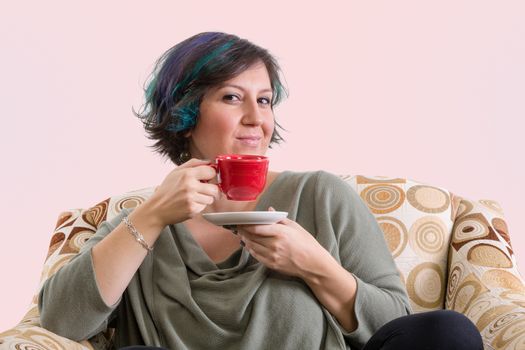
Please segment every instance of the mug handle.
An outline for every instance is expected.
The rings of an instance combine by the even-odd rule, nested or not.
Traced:
[[[220,185],[221,181],[220,180],[220,176],[218,168],[218,164],[216,163],[211,163],[207,165],[211,167],[216,171],[217,185],[220,187],[218,188],[222,187]],[[210,181],[208,180],[200,180],[200,182],[204,183],[208,183]]]

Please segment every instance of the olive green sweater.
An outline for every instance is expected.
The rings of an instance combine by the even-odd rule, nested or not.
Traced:
[[[244,249],[240,248],[224,261],[217,264],[210,259],[183,224],[170,225],[163,230],[152,253],[148,254],[117,305],[109,307],[102,301],[96,282],[92,263],[91,248],[115,228],[129,211],[125,210],[112,221],[103,223],[97,232],[71,261],[46,281],[40,293],[39,304],[42,326],[56,333],[75,340],[87,339],[109,326],[116,328],[115,343],[116,348],[132,344],[156,345],[176,349],[360,349],[376,330],[389,321],[410,312],[409,302],[395,265],[376,220],[354,190],[336,176],[321,171],[304,173],[282,172],[260,197],[256,210],[267,210],[270,205],[279,211],[287,211],[289,218],[297,222],[317,239],[357,280],[355,311],[358,322],[357,330],[347,333],[337,321],[319,302],[309,288],[302,280],[272,271],[257,261]]]

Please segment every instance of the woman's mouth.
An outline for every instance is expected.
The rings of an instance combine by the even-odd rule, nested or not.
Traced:
[[[262,137],[253,136],[249,136],[247,137],[237,137],[237,141],[238,139],[242,145],[249,147],[255,147],[259,146],[261,138]]]

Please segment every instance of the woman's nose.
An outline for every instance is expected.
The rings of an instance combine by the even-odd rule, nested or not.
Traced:
[[[260,107],[257,102],[251,102],[246,105],[246,106],[243,111],[243,115],[242,122],[244,124],[252,125],[256,125],[257,126],[262,124],[263,123],[263,119],[262,112],[260,109]]]

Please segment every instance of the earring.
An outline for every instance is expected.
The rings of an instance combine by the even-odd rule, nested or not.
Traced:
[[[182,151],[179,155],[179,160],[180,164],[182,164],[190,160],[191,158],[191,154],[186,150],[184,151]]]

